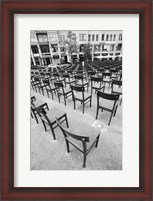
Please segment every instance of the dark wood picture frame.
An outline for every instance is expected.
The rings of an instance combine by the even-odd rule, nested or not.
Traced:
[[[56,1],[52,0],[40,1],[38,0],[34,1],[2,0],[1,6],[2,16],[2,32],[1,37],[2,47],[1,51],[2,59],[1,78],[2,82],[1,93],[1,106],[2,110],[1,121],[2,128],[1,143],[1,154],[2,158],[1,169],[1,181],[2,187],[1,200],[23,200],[21,199],[29,200],[34,199],[39,200],[43,200],[47,199],[52,200],[58,199],[63,200],[92,200],[104,200],[108,199],[115,200],[123,199],[138,200],[153,200],[152,189],[153,187],[151,183],[151,7],[152,5],[150,0],[139,0],[115,1],[111,0],[107,1],[102,1],[98,0],[92,1],[88,0],[78,1],[67,0],[63,1],[58,0]],[[68,187],[54,188],[50,187],[46,188],[39,187],[14,187],[14,159],[13,161],[14,153],[14,44],[14,15],[17,14],[50,14],[48,13],[65,14],[74,13],[79,14],[83,13],[92,14],[96,13],[97,14],[114,14],[112,13],[121,14],[139,14],[140,24],[140,38],[139,43],[140,47],[139,51],[140,75],[139,73],[140,83],[139,95],[140,105],[139,104],[140,112],[140,118],[139,116],[140,128],[139,153],[140,161],[139,165],[140,169],[140,185],[138,188],[134,187],[135,188],[130,187],[126,188],[120,187],[116,188],[112,187],[108,188],[101,188],[87,187],[83,188],[79,187]]]

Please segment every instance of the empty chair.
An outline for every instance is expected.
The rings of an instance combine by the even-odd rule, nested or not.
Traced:
[[[68,83],[69,85],[69,86],[76,81],[72,78],[74,77],[72,77],[68,74],[63,74],[64,81],[65,83],[65,87]]]
[[[54,82],[55,86],[57,89],[59,104],[60,102],[60,97],[63,96],[64,98],[64,102],[66,107],[66,99],[70,96],[72,96],[72,90],[70,89],[64,88],[64,86],[62,82]]]
[[[49,126],[53,136],[53,139],[56,140],[56,137],[54,129],[58,126],[57,121],[56,123],[56,119],[57,118],[60,123],[64,122],[65,120],[67,127],[69,127],[66,113],[59,109],[55,107],[52,108],[47,111],[46,111],[41,107],[35,107],[35,109],[39,114],[41,118],[45,131],[47,131],[46,125],[47,126]],[[55,119],[55,115],[57,117]]]
[[[89,101],[90,102],[90,106],[91,108],[92,99],[92,95],[88,95],[86,91],[85,93],[85,88],[82,86],[77,86],[71,85],[72,93],[72,95],[74,103],[74,109],[75,111],[76,103],[75,105],[76,101],[82,102],[81,103],[83,106],[83,115],[84,113],[84,109],[85,103],[86,105]]]
[[[42,101],[35,98],[35,96],[32,96],[31,99],[31,117],[33,118],[34,117],[38,125],[39,122],[37,116],[41,117],[40,116],[39,114],[35,109],[35,107],[41,107],[45,110],[49,110],[48,104],[43,102]]]
[[[41,80],[41,79],[37,77],[33,78],[35,79],[34,87],[35,87],[37,93],[37,87],[39,91],[40,94],[42,91],[43,96],[44,94],[44,90],[46,89],[46,85],[44,85],[44,84]]]
[[[114,117],[115,115],[117,110],[118,104],[119,95],[114,94],[110,94],[104,93],[100,91],[98,91],[97,94],[97,105],[96,120],[98,116],[98,113],[100,108],[103,113],[103,109],[104,110],[111,113],[110,118],[108,124],[109,126],[113,115]]]
[[[91,95],[94,88],[95,92],[98,90],[103,90],[104,93],[105,86],[103,84],[103,78],[101,77],[91,77]]]
[[[88,83],[89,85],[88,81],[87,81],[85,76],[83,75],[75,75],[75,84],[79,86],[86,87],[87,87],[87,92],[88,90]]]
[[[51,94],[52,98],[53,101],[54,99],[53,93],[54,94],[55,92],[55,95],[57,91],[57,87],[56,87],[52,84],[50,83],[48,79],[44,79],[46,80],[43,80],[43,82],[46,87],[45,86],[48,97],[49,99],[49,92]]]
[[[56,82],[57,81],[64,81],[64,80],[58,72],[53,73],[52,75]]]
[[[103,82],[105,86],[107,82],[108,85],[108,91],[109,89],[112,81],[111,77],[111,73],[103,73]]]
[[[118,70],[116,69],[112,69],[111,71],[112,75],[111,73],[111,79],[118,79],[119,74],[118,76]]]
[[[98,145],[100,135],[100,131],[96,128],[84,123],[80,122],[75,126],[73,128],[71,131],[71,132],[64,128],[63,127],[59,121],[57,119],[57,124],[58,124],[64,136],[66,144],[68,154],[70,151],[69,143],[70,144],[73,146],[83,154],[83,168],[87,167],[86,166],[86,160],[87,156],[90,151],[94,146],[97,147]]]
[[[112,85],[111,89],[112,89],[111,93],[114,94],[120,94],[118,95],[122,96],[122,81],[118,80],[114,80],[112,81]],[[122,98],[121,96],[120,104],[121,106]]]

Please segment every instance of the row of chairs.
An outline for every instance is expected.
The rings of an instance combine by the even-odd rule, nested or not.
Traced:
[[[35,97],[31,97],[31,105],[32,117],[40,116],[38,117],[40,117],[44,127],[45,131],[47,131],[47,127],[48,125],[52,133],[54,141],[56,139],[55,128],[59,126],[62,132],[64,137],[67,150],[68,154],[70,151],[70,144],[73,146],[83,154],[83,168],[87,167],[86,166],[86,160],[87,156],[90,151],[94,146],[97,148],[100,135],[100,131],[97,129],[89,125],[83,124],[80,121],[77,125],[76,124],[70,132],[69,128],[68,130],[69,126],[67,115],[66,113],[57,108],[48,109],[48,105],[46,108],[47,103],[45,103],[37,107],[35,105],[36,99]],[[66,122],[67,129],[62,126],[62,122]],[[84,131],[83,127],[86,127],[87,132],[85,134]],[[79,142],[81,142],[82,146],[80,148]],[[92,141],[90,140],[93,139]]]

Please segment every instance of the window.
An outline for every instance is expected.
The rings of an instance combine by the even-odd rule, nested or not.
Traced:
[[[114,51],[114,45],[111,45],[110,50],[110,51]]]
[[[54,60],[55,59],[59,59],[59,55],[53,55]]]
[[[122,34],[119,34],[119,40],[122,40]]]
[[[92,35],[92,41],[94,41],[95,35]]]
[[[79,41],[81,41],[81,34],[79,34]]]
[[[33,66],[34,65],[32,57],[31,58],[31,66]]]
[[[113,39],[115,42],[116,38],[116,34],[114,34],[114,39]]]
[[[82,41],[85,41],[84,34],[82,34]]]
[[[79,41],[85,41],[85,34],[79,34]]]
[[[40,45],[41,52],[44,53],[49,53],[50,52],[49,49],[49,45]]]
[[[106,37],[106,41],[110,40],[109,39],[109,35],[107,33]]]
[[[98,41],[98,34],[96,34],[96,41]]]
[[[58,45],[56,44],[51,44],[52,52],[58,52]]]
[[[116,46],[116,51],[121,51],[122,49],[122,44],[118,44],[117,48]]]
[[[36,65],[40,65],[39,58],[40,57],[34,57]]]
[[[36,34],[37,36],[38,42],[48,42],[47,33],[38,33]]]
[[[104,41],[104,34],[102,34],[101,40]]]
[[[66,48],[64,47],[60,47],[60,52],[65,53],[66,52]]]
[[[91,35],[89,33],[88,37],[88,41],[92,40],[91,39]]]
[[[31,47],[33,54],[35,54],[39,53],[39,51],[37,45],[35,45],[31,46]]]
[[[110,41],[112,41],[112,33],[110,36]]]

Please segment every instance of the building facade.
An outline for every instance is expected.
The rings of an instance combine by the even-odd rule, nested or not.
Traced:
[[[90,48],[90,56],[89,60],[102,59],[113,60],[122,58],[122,31],[106,31],[71,31],[71,32],[75,37],[77,48],[72,54],[69,49],[69,45],[64,41],[68,41],[68,35],[70,31],[35,31],[31,31],[30,35],[31,45],[31,64],[34,65],[46,66],[50,64],[57,64],[70,62],[83,61],[84,59],[84,48],[85,44],[88,44]]]

